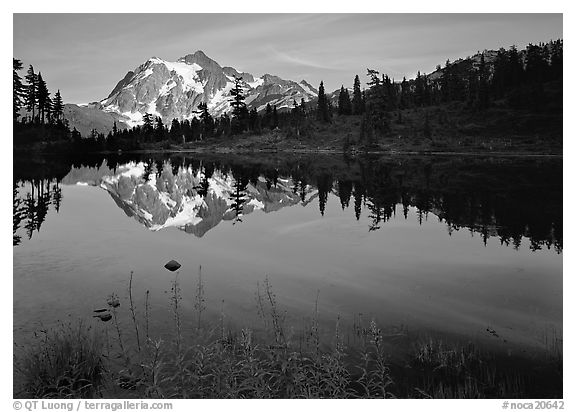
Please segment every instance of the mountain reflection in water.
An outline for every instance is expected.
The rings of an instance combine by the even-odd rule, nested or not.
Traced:
[[[297,205],[307,206],[317,199],[320,215],[326,215],[329,193],[338,196],[342,210],[351,209],[350,218],[359,220],[364,210],[369,213],[368,231],[380,230],[396,213],[402,213],[406,219],[409,207],[415,207],[420,224],[432,214],[446,224],[448,233],[462,229],[479,234],[485,244],[490,237],[497,237],[502,244],[518,248],[527,237],[530,249],[553,248],[560,254],[562,250],[562,160],[553,158],[445,157],[361,157],[352,159],[320,155],[264,157],[217,155],[158,155],[124,154],[102,157],[92,156],[81,159],[45,158],[38,160],[14,159],[13,206],[13,245],[17,245],[40,229],[51,209],[58,213],[63,201],[61,185],[87,184],[105,189],[125,213],[152,231],[175,227],[201,237],[222,222],[242,223],[242,216],[258,211],[269,213]]]

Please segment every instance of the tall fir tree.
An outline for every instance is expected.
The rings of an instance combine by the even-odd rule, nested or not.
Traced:
[[[53,103],[52,99],[48,94],[48,96],[45,103],[46,119],[47,123],[52,124],[53,122]]]
[[[360,80],[357,74],[354,79],[353,89],[352,104],[352,111],[354,115],[362,114],[364,110],[363,98],[361,88]]]
[[[307,111],[307,109],[304,98],[301,98],[300,107],[301,113],[305,118]]]
[[[278,114],[276,105],[273,106],[272,115],[272,129],[274,129],[278,128],[279,124]]]
[[[494,68],[492,78],[491,87],[495,97],[499,98],[502,97],[507,88],[507,82],[509,75],[509,69],[508,54],[504,48],[500,48],[497,53],[496,57],[493,64]]]
[[[199,104],[198,109],[199,116],[201,124],[202,131],[201,132],[201,140],[208,137],[212,136],[214,125],[214,120],[210,114],[208,110],[207,104],[203,102]]]
[[[369,69],[367,74],[369,78],[366,104],[365,117],[366,124],[365,125],[366,137],[369,145],[370,144],[376,143],[376,135],[372,132],[376,131],[383,132],[388,131],[389,127],[388,111],[390,110],[390,105],[386,90],[385,82],[380,79],[379,71]],[[382,79],[386,80],[386,76]]]
[[[25,78],[27,83],[26,86],[25,102],[27,111],[31,112],[32,116],[32,120],[34,120],[36,116],[37,98],[37,86],[38,82],[37,80],[37,76],[34,72],[33,66],[30,65]]]
[[[488,79],[489,75],[485,60],[484,53],[482,53],[481,56],[478,71],[478,105],[481,110],[487,108],[489,100]]]
[[[13,58],[13,120],[17,121],[20,114],[20,110],[23,105],[23,102],[22,98],[24,94],[24,89],[22,84],[22,80],[18,72],[20,70],[23,68],[22,62],[18,59]]]
[[[350,115],[352,111],[352,105],[351,103],[349,94],[347,89],[345,89],[343,85],[342,85],[340,90],[338,102],[338,114],[341,115]]]
[[[317,119],[322,122],[330,122],[330,116],[327,98],[325,94],[324,86],[322,80],[321,82],[318,91],[317,115]]]
[[[165,134],[166,129],[160,116],[157,116],[155,120],[155,127],[154,131],[155,139],[157,142],[162,141],[164,140]]]
[[[240,133],[246,129],[248,120],[248,112],[245,101],[246,98],[244,90],[244,82],[241,76],[234,76],[234,87],[230,91],[232,98],[230,104],[232,108],[232,122],[231,127],[233,135],[234,134]]]
[[[53,115],[55,120],[58,121],[62,120],[64,104],[59,90],[59,88],[54,97],[53,106],[52,111],[53,109]]]
[[[525,67],[526,77],[529,83],[541,83],[544,79],[547,63],[545,58],[545,54],[543,48],[539,45],[529,44],[526,49],[526,62]]]
[[[410,105],[410,87],[408,82],[405,77],[404,77],[400,87],[401,87],[400,94],[400,100],[399,105],[400,105],[399,109],[405,109],[409,107]]]
[[[144,138],[146,142],[147,141],[151,139],[154,132],[154,118],[152,114],[150,113],[145,113],[143,116],[143,126],[142,130],[144,134]]]
[[[515,88],[519,86],[524,80],[525,75],[523,62],[517,49],[513,44],[510,49],[508,53],[509,71],[509,82],[510,88]]]
[[[50,94],[45,81],[44,81],[40,72],[39,71],[37,81],[37,94],[38,108],[40,120],[41,123],[44,123],[46,117],[49,113],[49,104]]]
[[[563,69],[563,40],[559,39],[551,43],[551,52],[550,61],[551,77],[554,79],[562,79]]]
[[[424,78],[421,74],[419,70],[417,74],[415,81],[414,98],[414,104],[418,107],[422,107],[424,104],[424,99],[425,89]]]
[[[256,132],[260,132],[260,118],[257,112],[257,111],[256,107],[254,107],[249,111],[248,122],[248,129],[251,131]]]
[[[262,126],[265,128],[271,128],[272,120],[272,107],[269,102],[268,104],[267,102],[264,113],[262,122]]]

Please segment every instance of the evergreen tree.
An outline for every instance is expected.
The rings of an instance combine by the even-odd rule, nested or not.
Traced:
[[[149,113],[145,113],[143,116],[143,122],[144,122],[142,130],[144,134],[144,140],[146,141],[150,140],[154,132],[154,120],[153,115]]]
[[[213,131],[214,125],[214,121],[208,110],[207,103],[200,103],[198,107],[200,115],[200,119],[202,128],[200,139],[203,139],[211,136]]]
[[[487,108],[489,99],[488,92],[488,72],[485,61],[484,54],[483,52],[481,55],[479,67],[478,72],[478,100],[479,108],[483,109]]]
[[[53,109],[52,107],[53,116],[56,121],[60,121],[62,119],[63,113],[63,107],[64,107],[60,92],[59,89],[54,96]],[[114,126],[115,128],[116,124],[114,121]]]
[[[330,122],[330,117],[328,103],[324,88],[323,81],[321,81],[318,91],[317,115],[317,119],[323,122]]]
[[[240,133],[246,129],[248,117],[248,113],[245,101],[244,88],[244,82],[242,77],[234,76],[234,86],[230,92],[232,99],[230,104],[232,108],[232,134]]]
[[[165,127],[163,123],[161,116],[157,116],[155,120],[156,120],[156,123],[154,131],[156,141],[163,141],[165,137]]]
[[[25,78],[27,82],[26,88],[25,101],[27,110],[32,113],[32,120],[36,119],[35,118],[35,110],[37,106],[37,93],[38,81],[37,76],[34,72],[33,66],[30,65]]]
[[[301,98],[300,106],[301,112],[303,116],[306,116],[307,109],[304,98]]]
[[[370,79],[368,83],[369,88],[366,94],[365,123],[364,127],[366,140],[369,145],[375,143],[376,135],[375,137],[374,131],[385,132],[389,130],[389,123],[388,116],[389,104],[385,85],[381,80],[378,71],[369,69],[367,74]]]
[[[361,215],[362,208],[364,196],[365,194],[365,190],[364,186],[361,181],[356,181],[354,184],[354,192],[353,190],[354,204],[355,216],[357,220],[359,220]]]
[[[338,180],[338,192],[341,204],[343,210],[349,206],[349,202],[351,197],[353,185],[352,181],[348,180]]]
[[[431,88],[430,83],[428,80],[428,76],[424,73],[423,78],[423,84],[424,90],[423,103],[425,106],[429,106],[431,104],[432,100],[432,92]]]
[[[278,128],[279,123],[278,119],[278,115],[276,105],[273,106],[272,115],[272,129],[274,129]]]
[[[363,100],[360,83],[359,77],[360,76],[356,75],[354,81],[353,87],[352,106],[352,113],[356,115],[364,113],[364,107]]]
[[[303,109],[294,99],[293,103],[293,107],[291,111],[290,122],[291,126],[291,128],[292,126],[295,133],[299,138],[301,129],[303,117]]]
[[[262,122],[262,126],[265,128],[271,128],[272,120],[272,108],[271,106],[268,102],[265,109],[265,111]]]
[[[242,170],[235,172],[233,169],[232,173],[235,181],[233,185],[234,190],[229,198],[232,202],[230,208],[235,214],[235,218],[233,224],[235,224],[238,222],[242,222],[243,210],[243,206],[247,199],[247,189],[249,181],[246,178]]]
[[[350,115],[352,112],[352,103],[351,103],[349,94],[347,89],[344,89],[343,85],[342,85],[340,90],[338,102],[338,114],[341,115]]]
[[[467,89],[468,93],[467,99],[468,97],[468,104],[472,106],[476,101],[477,99],[479,85],[478,84],[478,77],[476,71],[477,70],[471,69],[468,73],[468,85]]]
[[[53,124],[53,102],[50,96],[48,96],[45,103],[46,119],[48,124]]]
[[[46,84],[42,77],[41,73],[39,71],[37,81],[37,93],[38,107],[41,124],[45,122],[45,117],[49,111],[49,102],[50,94]]]
[[[171,123],[170,132],[169,131],[170,137],[170,139],[174,142],[181,143],[182,134],[180,121],[176,118],[174,118]]]
[[[544,79],[547,63],[545,59],[545,55],[542,47],[538,45],[529,44],[526,49],[526,77],[529,83],[541,83]]]
[[[422,107],[424,104],[424,100],[425,88],[424,79],[421,74],[418,70],[417,75],[415,81],[414,100],[414,104],[418,107]],[[448,89],[445,89],[443,86],[443,91]],[[445,77],[444,75],[443,78]]]
[[[551,43],[550,63],[551,79],[562,79],[563,69],[563,41],[559,39]]]
[[[24,91],[21,78],[17,72],[23,68],[22,62],[20,60],[13,58],[13,120],[17,121],[20,114],[20,110],[23,104],[22,98]]]
[[[248,129],[254,132],[258,132],[260,131],[259,118],[256,107],[254,107],[250,110],[248,120]]]
[[[447,59],[442,77],[440,81],[441,89],[441,96],[443,102],[448,102],[452,100],[454,95],[453,91],[454,79],[453,68],[452,64],[449,59]],[[423,99],[420,106],[424,105]]]
[[[503,96],[508,86],[507,82],[509,77],[509,67],[508,54],[504,48],[500,48],[497,53],[496,57],[494,61],[494,70],[491,83],[492,91],[495,97],[499,98]]]
[[[401,82],[400,101],[400,109],[405,109],[409,107],[410,105],[410,87],[405,77],[404,76],[402,83]]]
[[[398,100],[397,92],[397,88],[395,83],[393,79],[390,79],[389,75],[384,75],[383,78],[384,93],[385,93],[387,105],[387,110],[390,111],[395,110],[398,106],[397,98]]]
[[[507,83],[510,88],[515,88],[519,86],[524,80],[524,69],[522,61],[517,49],[516,46],[512,46],[508,53],[509,73],[509,77]]]
[[[319,204],[319,208],[322,216],[324,216],[326,206],[328,199],[328,194],[331,192],[333,184],[332,175],[324,173],[317,177],[317,183]]]

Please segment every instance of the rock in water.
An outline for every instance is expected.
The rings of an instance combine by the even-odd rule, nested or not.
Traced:
[[[98,318],[104,322],[111,320],[112,316],[110,313],[104,313],[99,315],[95,315],[92,317],[96,317]]]
[[[181,266],[182,265],[177,262],[178,261],[172,260],[167,263],[166,263],[164,267],[170,271],[173,271],[171,272],[178,270]]]

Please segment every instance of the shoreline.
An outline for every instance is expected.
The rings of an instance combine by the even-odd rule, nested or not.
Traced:
[[[225,147],[218,148],[214,147],[207,148],[201,147],[196,148],[162,149],[155,148],[131,150],[105,151],[64,152],[44,151],[13,151],[13,156],[28,155],[48,155],[55,156],[80,154],[87,155],[143,154],[151,153],[158,154],[215,154],[248,155],[293,154],[347,155],[353,157],[357,157],[377,155],[382,156],[459,156],[482,157],[511,157],[528,158],[532,157],[545,158],[563,158],[563,153],[526,152],[518,151],[513,152],[491,151],[427,151],[405,150],[376,150],[347,152],[343,150],[329,148],[321,149],[241,149]]]

